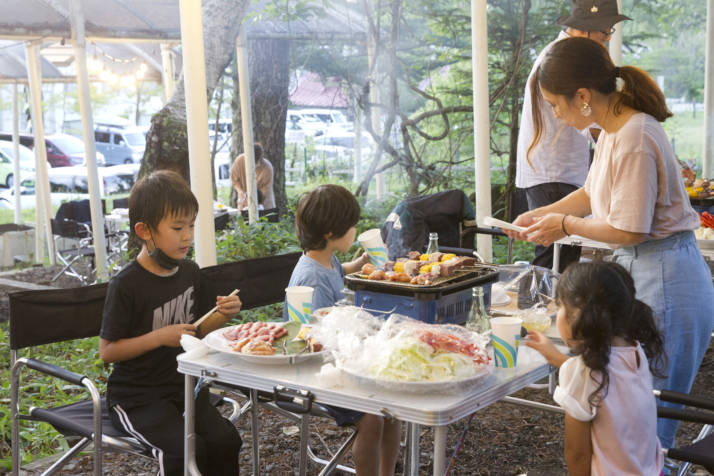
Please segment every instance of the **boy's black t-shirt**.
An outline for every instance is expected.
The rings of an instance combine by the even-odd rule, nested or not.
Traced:
[[[135,259],[112,279],[109,285],[105,302],[100,337],[112,341],[140,336],[167,325],[193,322],[197,317],[197,303],[200,274],[198,266],[192,261],[184,260],[180,263],[177,272],[170,276],[159,276],[147,271]],[[130,360],[114,363],[113,370],[108,380],[107,391],[110,405],[120,404],[126,406],[142,403],[150,399],[183,392],[184,377],[177,371],[176,357],[183,351],[181,347],[162,346]]]

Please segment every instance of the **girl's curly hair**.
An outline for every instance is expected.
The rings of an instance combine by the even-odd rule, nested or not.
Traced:
[[[635,297],[636,292],[633,279],[621,265],[613,262],[589,262],[587,263],[576,263],[568,267],[561,277],[556,290],[556,299],[561,305],[565,305],[575,347],[572,350],[574,354],[582,356],[584,363],[591,371],[591,377],[600,385],[589,397],[590,404],[597,406],[607,394],[609,379],[607,368],[610,359],[611,343],[614,337],[620,337],[631,343],[639,342],[648,358],[651,372],[657,376],[663,376],[661,372],[666,361],[663,338],[655,323],[653,311],[649,306]]]

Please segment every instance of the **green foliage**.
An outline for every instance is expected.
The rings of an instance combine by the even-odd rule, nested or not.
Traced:
[[[88,338],[41,346],[25,351],[21,351],[21,356],[36,358],[45,362],[64,367],[72,371],[85,375],[97,384],[100,391],[104,390],[108,371],[98,355],[98,338]],[[63,405],[73,403],[88,397],[84,387],[73,385],[26,369],[21,375],[20,395],[22,412],[27,413],[29,406]],[[10,358],[8,323],[4,322],[0,324],[0,400],[3,404],[0,408],[0,469],[9,471],[11,464],[10,444],[11,440],[10,398]],[[20,433],[23,463],[54,453],[67,447],[62,436],[48,425],[29,421],[23,421]]]
[[[222,263],[299,251],[292,223],[286,219],[276,223],[269,223],[265,217],[261,217],[256,223],[250,225],[240,217],[233,219],[230,226],[217,236],[217,263]]]

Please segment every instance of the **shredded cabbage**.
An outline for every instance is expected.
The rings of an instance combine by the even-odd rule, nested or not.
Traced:
[[[403,336],[378,357],[376,362],[370,369],[370,373],[376,378],[399,381],[406,381],[423,382],[466,378],[476,375],[477,367],[469,357],[462,354],[452,353],[435,353],[431,346],[414,337]]]

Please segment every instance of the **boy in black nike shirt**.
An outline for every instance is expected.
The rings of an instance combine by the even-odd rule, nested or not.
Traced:
[[[129,199],[130,228],[143,243],[137,258],[129,264],[110,282],[104,308],[99,350],[102,361],[115,363],[106,388],[112,422],[151,447],[159,462],[161,475],[183,475],[184,439],[184,378],[177,370],[176,356],[182,352],[179,343],[182,334],[196,335],[196,327],[192,324],[198,317],[197,300],[200,277],[199,268],[194,262],[184,259],[193,240],[198,204],[188,185],[178,173],[167,171],[157,171],[139,180],[132,189]],[[237,475],[241,440],[235,427],[209,403],[207,388],[200,392],[196,402],[196,455],[199,468],[204,475]],[[218,310],[226,319],[216,321],[216,328],[238,314],[241,304],[237,296],[217,297]]]

